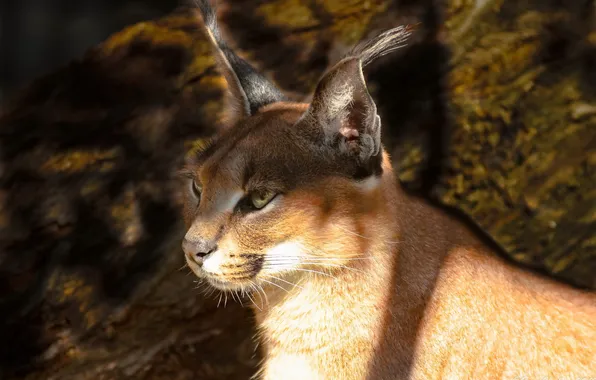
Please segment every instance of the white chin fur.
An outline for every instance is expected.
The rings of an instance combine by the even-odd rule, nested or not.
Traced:
[[[236,290],[242,290],[242,285],[227,282],[214,279],[209,277],[208,274],[195,263],[187,259],[187,263],[189,267],[196,276],[200,279],[208,283],[217,289],[225,291]]]
[[[212,286],[220,290],[225,291],[242,290],[243,286],[241,285],[225,282],[222,281],[209,278],[204,279]]]

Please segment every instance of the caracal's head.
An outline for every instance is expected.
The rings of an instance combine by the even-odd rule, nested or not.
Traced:
[[[183,172],[186,178],[184,217],[188,229],[182,245],[188,265],[196,275],[222,290],[235,290],[287,280],[292,276],[324,275],[345,268],[351,261],[362,257],[372,242],[366,237],[376,214],[383,211],[381,178],[383,170],[387,168],[380,139],[380,119],[365,83],[361,67],[375,58],[397,48],[409,33],[405,28],[394,29],[361,46],[332,68],[320,81],[309,105],[287,102],[282,93],[225,45],[217,28],[214,13],[206,0],[198,1],[206,28],[216,49],[219,64],[229,84],[236,112],[235,119],[209,146],[188,162]]]

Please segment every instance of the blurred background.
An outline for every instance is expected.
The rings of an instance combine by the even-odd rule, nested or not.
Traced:
[[[14,0],[7,0],[2,2],[0,9],[0,50],[1,54],[0,101],[35,77],[48,73],[76,58],[80,58],[86,50],[102,41],[112,34],[128,25],[162,16],[173,10],[178,5],[176,1],[158,0],[137,1],[127,0],[87,0],[83,1],[35,0],[20,1]]]
[[[254,328],[249,311],[236,302],[217,308],[217,299],[207,295],[183,266],[179,187],[174,175],[186,155],[222,126],[224,82],[219,74],[199,22],[184,4],[161,0],[114,1],[61,1],[25,0],[0,3],[0,272],[0,379],[248,379],[258,364],[259,352],[252,339]],[[394,159],[403,187],[467,219],[497,244],[510,259],[574,286],[596,289],[596,5],[594,0],[219,0],[218,16],[233,46],[295,99],[307,99],[323,72],[357,42],[400,24],[419,25],[408,46],[370,66],[365,74],[382,118],[384,143]]]

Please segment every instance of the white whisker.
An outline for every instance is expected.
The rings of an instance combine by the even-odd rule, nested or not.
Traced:
[[[300,285],[288,281],[270,274],[265,274],[269,277],[275,280],[277,280],[285,283],[293,287],[296,287],[300,289],[303,289],[303,287],[299,286]]]
[[[363,271],[358,269],[349,267],[344,265],[338,264],[326,263],[314,262],[304,262],[301,264],[310,265],[317,264],[321,266],[327,266],[341,268],[352,271],[365,274],[366,272]]]
[[[283,290],[288,293],[290,292],[286,289],[277,284],[274,283],[274,282],[261,278],[261,281],[263,281],[276,287]]]
[[[240,294],[239,294],[237,289],[236,289],[234,290],[233,291],[233,292],[236,296],[238,303],[240,303],[241,306],[244,307],[244,305],[241,298]]]
[[[250,284],[251,289],[254,289],[257,293],[258,294],[260,299],[261,299],[261,307],[265,307],[264,306],[266,300],[266,304],[269,304],[269,302],[266,294],[262,288],[261,286],[250,280],[249,279],[251,286]],[[263,296],[261,296],[261,291],[265,298],[263,300]]]
[[[246,295],[250,300],[254,306],[258,309],[260,310],[258,311],[262,311],[262,310],[256,303],[248,291],[246,294]]]
[[[319,274],[332,278],[336,278],[335,277],[327,273],[322,272],[320,271],[312,270],[301,268],[292,268],[292,270],[297,271],[301,271],[308,272],[312,273]]]
[[[375,259],[372,257],[351,258],[347,257],[324,257],[308,255],[304,255],[308,260],[325,261],[334,261],[338,260],[347,261],[373,260]],[[295,258],[279,256],[274,258],[268,259],[264,262],[272,262],[283,261],[285,262],[293,260],[294,263],[297,259]]]
[[[262,286],[263,285],[257,284],[256,285],[260,290],[263,295],[265,299],[266,305],[269,305],[269,301],[266,293]]]
[[[336,225],[334,226],[350,234],[369,240],[378,240],[386,243],[393,244],[399,244],[400,242],[398,241],[382,240],[365,236],[352,231],[339,225]]]

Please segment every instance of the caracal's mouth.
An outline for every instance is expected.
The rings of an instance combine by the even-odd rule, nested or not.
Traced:
[[[257,275],[260,271],[260,267],[256,269],[254,265],[247,265],[246,270],[235,273],[228,273],[222,272],[219,266],[207,265],[205,261],[201,264],[196,262],[186,254],[186,262],[188,266],[195,275],[195,276],[217,289],[224,291],[246,291],[255,288],[258,282]],[[245,275],[249,273],[252,275]]]
[[[224,291],[239,291],[244,290],[251,287],[251,285],[254,285],[254,282],[251,283],[251,279],[247,278],[242,280],[237,279],[231,280],[227,280],[221,277],[217,277],[207,272],[198,265],[188,259],[187,263],[189,267],[195,275],[197,277],[201,280],[207,283],[217,289]]]

